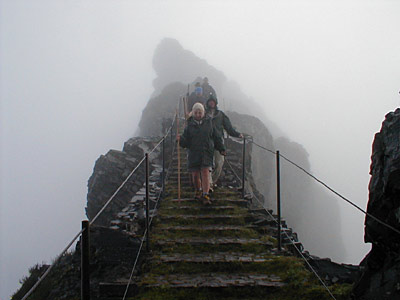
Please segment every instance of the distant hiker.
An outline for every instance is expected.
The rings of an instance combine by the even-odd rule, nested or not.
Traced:
[[[224,112],[219,110],[217,106],[219,101],[211,95],[208,99],[206,103],[206,116],[212,119],[213,125],[219,136],[223,137],[224,133],[223,132],[224,128],[230,136],[243,138],[243,135],[234,129],[229,119]],[[224,156],[217,151],[214,151],[214,161],[215,165],[213,173],[212,171],[211,185],[215,185],[221,173],[224,162]]]
[[[210,85],[207,77],[204,77],[203,82],[201,86],[203,90],[203,94],[206,99],[208,99],[210,96],[211,95],[215,98],[217,98],[216,92],[215,92],[214,88]]]
[[[187,121],[187,125],[182,135],[177,137],[182,147],[188,149],[188,168],[192,175],[193,182],[196,190],[195,199],[201,199],[204,204],[210,204],[211,202],[209,195],[210,181],[209,183],[210,173],[213,163],[214,149],[217,149],[221,155],[226,155],[222,137],[217,132],[213,126],[211,118],[206,117],[204,106],[200,103],[195,103],[192,110],[191,115]]]
[[[188,111],[192,111],[192,108],[195,103],[200,103],[204,106],[206,101],[206,97],[205,99],[203,92],[203,89],[200,84],[200,82],[196,82],[195,86],[195,90],[191,93],[188,99]]]

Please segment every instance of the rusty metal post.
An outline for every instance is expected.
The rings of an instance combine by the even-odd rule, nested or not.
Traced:
[[[90,300],[90,242],[89,221],[84,219],[82,222],[82,229],[83,229],[81,237],[81,293],[81,300]]]
[[[243,142],[242,159],[242,198],[244,198],[245,194],[245,173],[246,167],[245,163],[246,147],[246,137],[243,137]]]
[[[150,248],[149,244],[150,240],[149,239],[149,233],[150,229],[149,222],[149,160],[148,153],[146,153],[145,156],[145,169],[146,193],[145,199],[146,207],[146,249],[148,253]]]
[[[165,189],[165,138],[167,137],[164,137],[162,143],[162,189],[161,193],[162,197],[164,197]]]
[[[280,182],[280,156],[279,151],[276,151],[276,158],[277,178],[277,203],[278,223],[278,250],[281,251],[282,247],[281,227],[281,201]]]
[[[180,160],[180,140],[177,140],[177,150],[178,168],[178,199],[179,203],[181,199],[181,172],[180,167],[181,169]],[[176,118],[176,135],[178,138],[179,134],[179,120],[178,111],[177,109]]]

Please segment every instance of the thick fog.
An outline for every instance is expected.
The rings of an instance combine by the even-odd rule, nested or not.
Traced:
[[[176,38],[184,47],[224,72],[227,77],[238,82],[244,93],[250,96],[263,108],[266,115],[292,140],[303,145],[309,151],[312,173],[363,208],[367,202],[371,147],[374,135],[379,129],[386,113],[399,106],[400,73],[399,2],[382,0],[338,1],[125,1],[112,0],[38,1],[2,0],[0,10],[0,137],[0,194],[0,299],[6,299],[19,287],[18,280],[28,274],[28,268],[36,263],[51,262],[79,230],[86,203],[87,183],[96,159],[111,148],[121,149],[123,142],[135,133],[142,110],[153,91],[152,82],[155,76],[152,66],[152,55],[158,43],[165,37]],[[343,232],[347,255],[343,255],[342,262],[358,264],[369,249],[363,242],[363,215],[338,198],[341,208]]]

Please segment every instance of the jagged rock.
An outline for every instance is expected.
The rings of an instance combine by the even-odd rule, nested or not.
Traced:
[[[307,260],[310,264],[318,273],[324,280],[327,283],[353,283],[356,278],[360,267],[352,265],[346,264],[340,264],[333,262],[329,259],[323,259],[316,257],[311,257]]]
[[[154,147],[157,140],[151,140],[144,138],[135,138],[127,141],[124,145],[124,151],[111,150],[105,155],[101,155],[99,159],[96,161],[93,173],[88,182],[88,189],[86,213],[90,221],[94,217],[138,164],[143,157],[145,151]],[[114,199],[106,209],[95,222],[97,224],[107,226],[117,213],[124,209],[138,190],[142,187],[145,179],[144,172],[144,167],[139,167],[129,180],[127,184],[122,188]]]
[[[214,87],[219,91],[226,80],[225,74],[208,64],[205,60],[198,57],[192,52],[184,49],[177,40],[170,38],[165,38],[160,42],[155,51],[153,58],[153,67],[158,77],[152,82],[155,89],[155,95],[159,94],[164,87],[173,82],[181,82],[188,83],[195,79],[198,76],[207,76]],[[186,95],[186,85],[184,91]]]
[[[382,126],[381,131],[375,135],[375,139],[373,145],[372,161],[370,170],[371,178],[369,186],[369,198],[367,212],[375,217],[399,230],[400,228],[400,153],[399,149],[400,141],[400,108],[395,111],[387,114]],[[373,219],[367,216],[365,222],[365,242],[372,244],[372,249],[359,265],[364,269],[354,289],[355,299],[400,299],[400,236],[389,228],[384,226]]]

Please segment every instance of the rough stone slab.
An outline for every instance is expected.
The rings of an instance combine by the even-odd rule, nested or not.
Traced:
[[[236,287],[255,287],[260,286],[264,287],[279,288],[286,285],[278,276],[270,275],[259,275],[237,274],[232,274],[228,275],[222,274],[208,274],[186,275],[182,275],[170,275],[151,278],[156,281],[156,283],[148,284],[144,286],[151,287],[166,286],[172,288],[189,288],[200,287],[213,288]]]
[[[223,199],[212,199],[212,202],[214,203],[223,202],[228,203],[233,205],[234,204],[238,206],[245,207],[247,207],[248,203],[248,201],[244,200]],[[173,203],[177,203],[176,202],[184,204],[187,203],[200,203],[200,201],[192,198],[182,198],[181,200],[175,199],[169,200]],[[212,207],[212,203],[210,207]]]
[[[262,241],[259,239],[254,239],[232,238],[211,238],[195,237],[190,238],[185,238],[169,239],[159,240],[155,242],[159,245],[176,244],[190,244],[194,245],[198,244],[221,245],[243,245],[252,244],[263,245],[272,247],[274,245],[270,242]]]
[[[188,220],[186,219],[206,220],[208,219],[217,220],[225,219],[229,220],[236,219],[240,219],[244,217],[245,216],[237,215],[224,215],[208,214],[200,215],[202,214],[196,215],[191,215],[175,214],[177,215],[168,216],[164,215],[160,215],[161,218],[166,220],[175,219],[183,219]]]
[[[263,255],[257,255],[249,253],[228,253],[222,252],[224,253],[202,254],[185,254],[163,255],[160,256],[160,261],[168,263],[182,262],[199,263],[231,263],[235,262],[246,263],[257,263],[269,261],[272,259],[265,256],[268,256],[268,252]]]
[[[200,207],[188,206],[170,207],[165,207],[162,209],[169,210],[183,209],[194,210],[200,210],[198,211],[205,210],[207,211],[212,210],[234,210],[236,207],[237,206],[227,205],[216,206],[210,205],[208,206],[198,206]]]
[[[234,225],[222,225],[214,224],[216,225],[211,225],[191,226],[177,226],[159,227],[158,230],[175,231],[191,231],[195,230],[210,231],[222,231],[235,230],[250,229],[254,229],[258,227],[251,225],[240,226]]]

